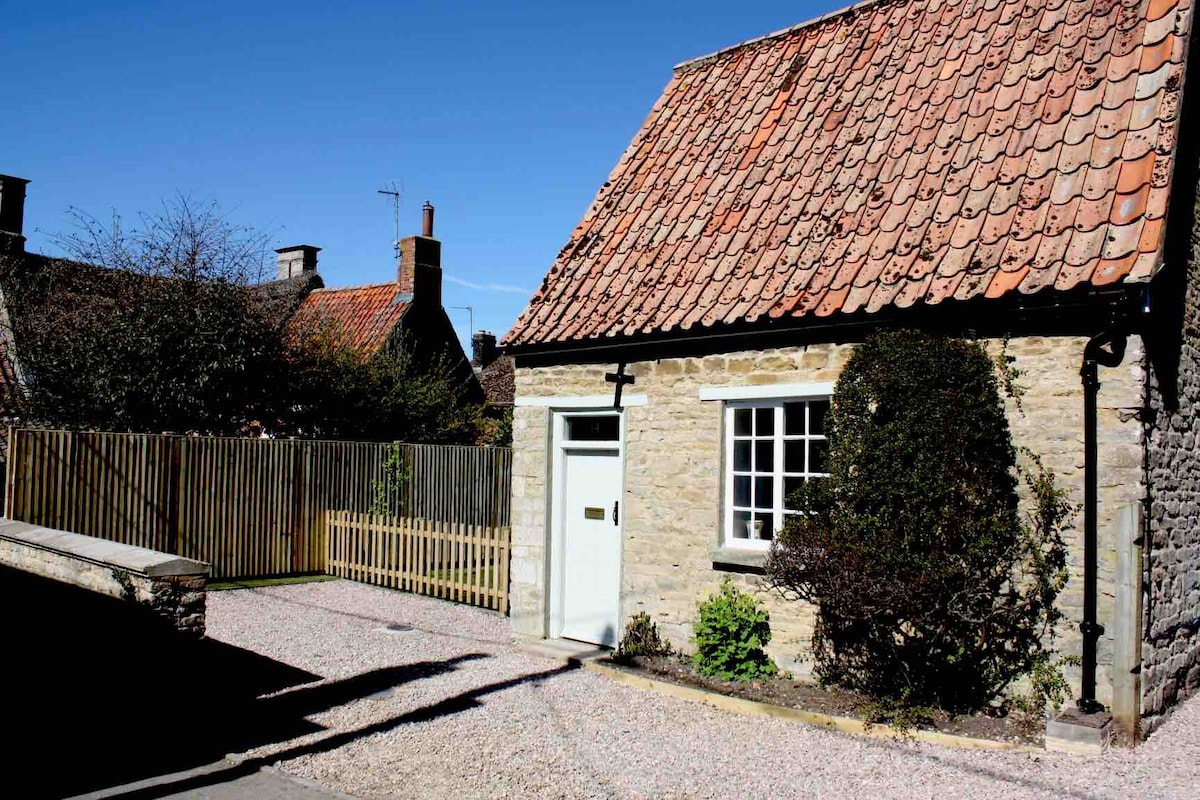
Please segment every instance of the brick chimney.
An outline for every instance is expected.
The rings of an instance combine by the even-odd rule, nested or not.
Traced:
[[[317,254],[322,248],[309,245],[298,245],[277,249],[277,279],[282,280],[298,276],[304,273],[316,272],[317,266]]]
[[[495,361],[499,354],[495,335],[489,332],[481,330],[474,333],[472,337],[472,355],[471,366],[477,369],[485,368]]]
[[[24,208],[28,180],[14,176],[0,175],[0,252],[9,251],[24,252],[23,222]]]
[[[400,242],[400,262],[398,268],[397,279],[400,293],[412,295],[413,305],[441,306],[442,275],[440,253],[442,243],[433,237],[434,208],[427,201],[423,207],[422,235],[405,237]]]

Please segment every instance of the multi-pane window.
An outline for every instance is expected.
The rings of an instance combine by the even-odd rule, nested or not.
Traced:
[[[797,513],[792,496],[796,489],[806,481],[825,476],[827,447],[824,421],[829,408],[829,398],[821,398],[727,403],[726,409],[726,460],[725,541],[729,546],[766,547],[783,524],[786,516]]]

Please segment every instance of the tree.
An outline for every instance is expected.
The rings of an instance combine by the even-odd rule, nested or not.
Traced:
[[[292,330],[289,338],[285,396],[273,428],[279,434],[317,438],[469,444],[475,441],[481,417],[481,407],[467,400],[459,379],[446,362],[417,363],[402,342],[369,354],[350,346],[341,331],[319,324]]]
[[[472,442],[480,409],[466,400],[456,377],[441,364],[416,364],[402,345],[369,354],[356,350],[340,332],[316,326],[299,330],[292,320],[298,295],[262,286],[267,249],[265,236],[225,222],[214,204],[199,205],[183,195],[164,205],[161,214],[141,217],[138,228],[126,231],[118,217],[108,226],[77,212],[75,232],[55,239],[70,258],[54,259],[30,255],[0,259],[0,279],[12,323],[6,334],[16,344],[23,380],[5,381],[7,414],[28,424],[91,430],[237,435],[260,430],[272,435],[425,442]]]
[[[1018,514],[1017,460],[999,392],[993,362],[977,343],[910,332],[880,333],[855,350],[836,386],[828,421],[830,477],[807,484],[797,500],[807,513],[791,517],[767,558],[768,580],[787,595],[818,604],[813,647],[816,671],[821,680],[908,705],[934,703],[950,709],[974,708],[990,701],[1018,677],[1046,666],[1051,653],[1049,641],[1059,617],[1054,602],[1065,581],[1065,548],[1060,534],[1071,511],[1049,473],[1036,467],[1026,473],[1036,508],[1027,520]]]
[[[122,431],[236,434],[267,411],[281,369],[287,313],[280,299],[254,288],[262,275],[267,240],[249,229],[232,226],[220,216],[215,205],[198,205],[182,196],[166,204],[159,216],[142,216],[139,227],[127,231],[116,217],[109,227],[76,212],[76,232],[55,238],[69,258],[55,259],[32,255],[5,258],[0,269],[23,378],[10,400],[12,411],[31,424]]]

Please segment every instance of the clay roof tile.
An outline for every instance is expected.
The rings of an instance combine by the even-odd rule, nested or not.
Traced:
[[[323,331],[337,337],[343,337],[351,347],[370,354],[382,347],[408,307],[408,296],[399,293],[397,283],[386,283],[358,287],[318,289],[308,294],[301,303],[291,321],[292,329]]]
[[[886,307],[1075,288],[1082,284],[1149,280],[1161,262],[1162,235],[1178,133],[1180,94],[1192,0],[877,0],[680,66],[505,341],[518,347],[767,319],[876,312]]]

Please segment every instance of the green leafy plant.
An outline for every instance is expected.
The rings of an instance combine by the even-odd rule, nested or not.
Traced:
[[[1012,400],[1017,410],[1023,413],[1023,406],[1022,401],[1026,391],[1026,387],[1018,382],[1024,372],[1015,366],[1016,359],[1009,351],[1010,336],[1006,335],[1002,340],[999,352],[995,359],[996,370],[999,378],[1000,384],[1006,396]]]
[[[670,655],[673,651],[669,642],[662,638],[657,625],[646,612],[639,612],[627,624],[615,656],[618,661],[627,661],[636,657],[656,657]]]
[[[127,572],[119,569],[115,568],[111,570],[111,576],[118,585],[121,593],[121,599],[130,602],[136,602],[137,598],[136,589],[131,578]]]
[[[1075,656],[1065,656],[1055,660],[1053,652],[1048,651],[1038,655],[1028,673],[1029,687],[1027,692],[1010,697],[1007,702],[1008,707],[1022,717],[1022,726],[1030,734],[1040,727],[1048,712],[1057,713],[1070,695],[1071,689],[1063,673],[1062,666],[1067,664],[1078,665],[1081,660]]]
[[[466,399],[464,377],[444,358],[431,360],[414,358],[412,343],[402,340],[371,354],[353,346],[346,333],[320,319],[299,318],[293,325],[288,358],[289,370],[279,394],[286,399],[272,432],[299,437],[420,443],[467,444],[475,441],[482,407]]]
[[[902,737],[909,737],[915,729],[928,726],[933,722],[937,714],[936,709],[930,706],[912,703],[904,699],[881,698],[874,700],[859,708],[866,724],[886,724]]]
[[[405,462],[403,445],[395,444],[388,447],[382,467],[382,477],[372,483],[373,497],[370,512],[374,514],[388,514],[399,516],[404,514],[405,490],[411,478],[411,473]]]
[[[479,422],[476,444],[487,446],[510,447],[512,443],[513,409],[488,405],[484,408],[482,416]]]
[[[699,604],[693,639],[697,649],[691,660],[694,667],[701,674],[729,680],[747,681],[777,675],[778,668],[762,649],[771,641],[769,614],[758,599],[738,589],[727,577],[717,591]]]
[[[829,441],[828,478],[804,484],[799,502],[809,513],[790,517],[767,559],[768,582],[787,596],[813,602],[818,609],[813,640],[814,670],[822,681],[905,706],[936,705],[948,710],[975,709],[994,701],[1012,682],[1034,670],[1052,648],[1054,627],[1061,617],[1054,604],[1066,581],[1064,531],[1073,510],[1049,472],[1028,452],[1021,453],[1029,463],[1019,466],[999,392],[995,365],[979,343],[904,331],[877,334],[855,350],[836,386],[827,423]],[[1030,490],[1033,510],[1024,519],[1019,512],[1017,486],[1022,476]]]

